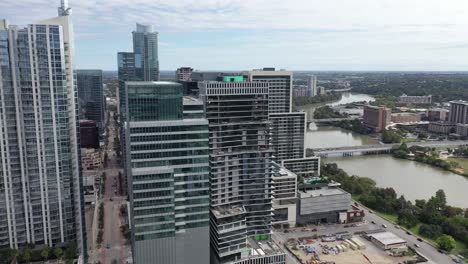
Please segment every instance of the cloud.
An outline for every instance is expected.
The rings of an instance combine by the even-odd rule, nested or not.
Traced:
[[[356,62],[371,65],[382,63],[394,64],[426,61],[430,63],[445,62],[450,58],[458,65],[463,54],[447,54],[446,49],[464,51],[462,43],[468,43],[468,36],[465,32],[468,27],[468,17],[465,13],[468,8],[468,1],[464,0],[286,0],[106,0],[69,0],[72,9],[78,48],[84,52],[105,47],[105,54],[113,54],[118,50],[129,50],[131,45],[131,32],[137,22],[154,24],[161,36],[161,64],[175,67],[176,59],[188,63],[197,63],[204,67],[212,63],[211,70],[222,63],[217,55],[228,52],[251,63],[271,63],[273,59],[291,68],[309,67],[330,62],[334,64]],[[13,24],[26,24],[56,15],[59,0],[0,0],[0,18],[5,17]],[[115,58],[101,58],[97,63],[107,68],[115,68]],[[82,54],[78,62],[96,57],[95,52]],[[276,56],[280,50],[284,56]]]

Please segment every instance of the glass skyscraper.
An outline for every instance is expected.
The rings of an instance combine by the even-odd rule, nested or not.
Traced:
[[[58,246],[76,241],[81,254],[86,251],[86,246],[82,188],[82,180],[80,176],[79,149],[78,111],[73,66],[73,33],[67,10],[62,16],[38,22],[23,28],[8,25],[6,21],[0,23],[0,180],[0,247],[19,248],[27,244]]]
[[[105,98],[103,93],[102,70],[77,70],[76,73],[77,77],[78,97],[79,107],[80,113],[79,118],[84,119],[91,120],[96,122],[99,128],[99,132],[101,135],[104,131],[105,120]]]
[[[208,122],[203,116],[203,104],[195,98],[182,98],[182,84],[168,82],[125,82],[127,119],[125,130],[127,151],[127,173],[129,178],[132,224],[132,244],[135,263],[143,264],[150,263],[181,264],[188,263],[209,263],[209,171]]]

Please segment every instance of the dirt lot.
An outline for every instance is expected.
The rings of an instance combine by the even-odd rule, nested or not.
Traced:
[[[308,247],[312,247],[316,249],[318,253],[319,257],[321,261],[327,261],[334,262],[337,264],[363,264],[367,263],[378,264],[396,264],[406,260],[414,259],[411,257],[396,257],[390,256],[384,251],[374,245],[370,242],[365,239],[361,238],[356,238],[365,244],[366,248],[364,249],[359,249],[355,250],[349,249],[345,252],[335,253],[331,252],[329,255],[323,254],[323,248],[326,244],[326,246],[331,247],[342,244],[342,241],[328,242],[322,242],[318,240],[309,240],[306,245]],[[313,255],[314,254],[307,254],[302,248],[297,250],[291,250],[294,252],[304,261],[310,261]],[[364,256],[365,256],[372,262],[368,262]]]

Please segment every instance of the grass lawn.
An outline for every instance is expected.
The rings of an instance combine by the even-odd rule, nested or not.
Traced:
[[[398,219],[399,218],[395,215],[388,214],[375,211],[372,211],[381,217],[387,220],[396,224]]]
[[[454,161],[458,163],[464,170],[465,173],[468,173],[468,158],[451,158],[447,159],[450,161]]]

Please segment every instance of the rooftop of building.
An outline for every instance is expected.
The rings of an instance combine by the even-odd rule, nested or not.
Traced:
[[[149,86],[160,85],[173,85],[177,86],[181,85],[180,83],[169,81],[129,81],[124,83],[128,86],[129,85]]]
[[[420,115],[419,113],[403,112],[399,113],[392,113],[392,116],[416,116]]]
[[[236,215],[243,214],[246,212],[244,207],[242,206],[232,206],[227,208],[225,207],[216,207],[212,209],[213,214],[218,218],[228,217]]]
[[[409,95],[403,94],[399,97],[432,97],[432,95],[419,95],[421,96]]]
[[[303,190],[299,191],[299,194],[300,198],[308,198],[325,196],[342,195],[348,193],[343,190],[334,186],[332,186],[328,185],[328,186],[323,188],[311,190]]]
[[[183,96],[183,104],[186,105],[203,105],[203,102],[199,99],[195,97],[191,96]]]
[[[468,105],[468,101],[460,100],[454,100],[449,102],[452,104],[461,104]]]
[[[368,236],[373,238],[385,245],[388,245],[405,243],[407,242],[393,233],[389,232],[381,232],[379,233],[369,234]]]
[[[283,251],[277,244],[270,240],[266,240],[258,241],[251,237],[247,239],[248,244],[251,248],[250,255],[253,256],[258,256],[269,255],[285,253]]]

